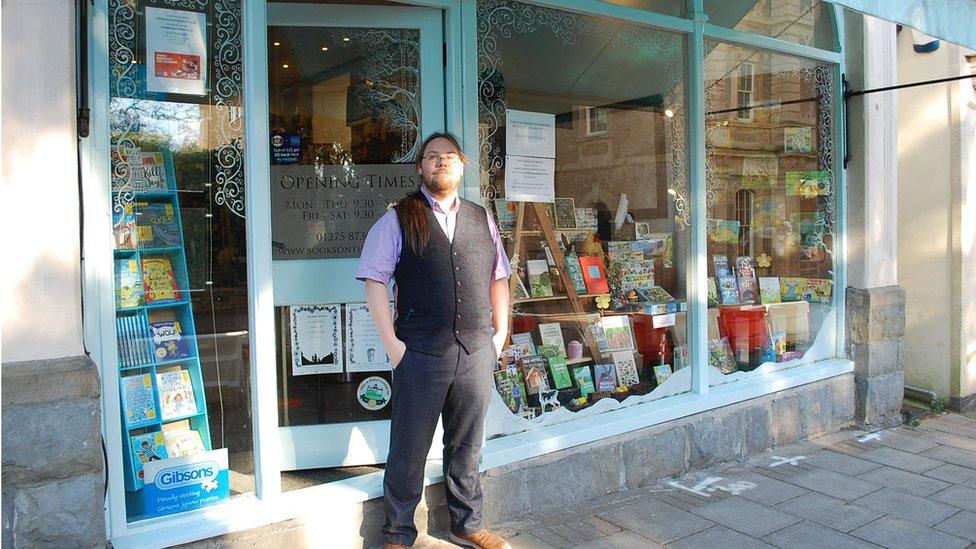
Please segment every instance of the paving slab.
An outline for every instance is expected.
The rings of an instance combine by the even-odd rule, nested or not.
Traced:
[[[976,469],[976,452],[968,451],[949,446],[941,445],[923,453],[922,455],[945,462],[973,469]]]
[[[969,541],[926,527],[914,522],[888,517],[883,517],[851,532],[855,536],[865,540],[890,549],[916,549],[920,548],[931,549],[961,549],[969,546]]]
[[[964,510],[934,526],[935,529],[940,531],[957,537],[966,539],[972,542],[976,542],[976,513]]]
[[[756,484],[755,488],[740,492],[739,496],[762,504],[772,506],[810,492],[805,489],[755,472],[735,476],[733,481],[744,481]]]
[[[963,486],[952,486],[934,495],[931,499],[960,508],[972,511],[976,511],[976,490]]]
[[[825,449],[809,455],[804,460],[806,464],[827,469],[848,475],[855,476],[882,466],[880,464],[843,453],[837,452],[829,449]]]
[[[666,543],[711,527],[714,523],[698,516],[663,502],[655,498],[647,497],[630,503],[626,507],[600,514],[601,518],[621,528],[630,530],[658,543]]]
[[[773,546],[722,526],[716,526],[678,540],[665,547],[676,549],[727,549],[733,547],[737,549],[771,549]]]
[[[586,543],[575,546],[575,549],[617,549],[654,548],[663,547],[663,546],[629,531],[623,531]],[[517,548],[518,546],[512,545]]]
[[[857,499],[882,488],[880,485],[840,473],[823,469],[818,469],[795,476],[788,481],[792,484],[833,497],[847,501]]]
[[[976,427],[969,424],[947,419],[943,417],[928,421],[924,424],[928,428],[933,429],[967,438],[976,438]]]
[[[920,429],[918,432],[927,439],[942,445],[952,446],[967,451],[976,452],[976,438],[964,437],[936,430],[928,429]]]
[[[557,549],[552,546],[533,536],[527,533],[522,533],[506,538],[514,549]]]
[[[842,532],[849,532],[882,516],[878,511],[845,502],[841,500],[814,492],[810,493],[782,503],[776,506],[777,509],[790,513],[796,516]]]
[[[910,494],[922,497],[927,497],[952,485],[951,483],[887,466],[881,467],[857,476],[862,479]]]
[[[798,517],[740,497],[732,497],[694,510],[693,512],[709,520],[753,537],[758,538],[801,521]]]
[[[885,488],[853,501],[858,505],[876,510],[887,516],[913,521],[928,526],[932,526],[957,513],[958,509],[953,506],[898,491],[891,488]]]
[[[872,450],[864,453],[859,456],[861,458],[908,471],[918,473],[931,469],[943,464],[943,462],[930,456],[929,452],[938,450],[939,446],[928,451],[923,455],[915,454],[887,447]]]
[[[879,444],[912,453],[921,453],[934,447],[938,446],[938,443],[904,429],[896,428],[879,433],[877,441]]]
[[[842,533],[812,522],[804,521],[773,533],[763,538],[763,541],[784,549],[793,549],[799,547],[828,547],[832,549],[877,549],[875,545],[849,535]]]
[[[972,469],[948,463],[922,473],[923,475],[955,484],[961,484],[971,479],[976,478],[976,469]]]

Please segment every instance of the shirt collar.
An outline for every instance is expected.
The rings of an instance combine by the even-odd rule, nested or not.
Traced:
[[[450,198],[441,202],[434,198],[422,184],[420,190],[427,200],[433,209],[438,210],[442,213],[446,213],[457,210],[459,206],[459,197],[457,191],[454,192]],[[443,206],[449,206],[446,210]]]

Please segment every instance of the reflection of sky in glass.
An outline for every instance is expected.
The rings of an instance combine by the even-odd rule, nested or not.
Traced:
[[[113,134],[140,134],[164,137],[170,149],[176,151],[201,145],[201,126],[203,122],[200,105],[122,98],[113,98],[111,108]]]

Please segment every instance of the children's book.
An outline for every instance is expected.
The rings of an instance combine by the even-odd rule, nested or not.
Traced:
[[[596,208],[576,208],[576,219],[577,227],[579,230],[591,232],[595,233],[598,229],[598,214]]]
[[[617,380],[615,371],[615,367],[613,363],[598,363],[594,365],[594,371],[596,386],[596,390],[601,392],[608,391],[613,391],[617,386]]]
[[[147,303],[165,300],[180,300],[180,293],[177,286],[171,262],[166,258],[147,258],[142,259],[143,284],[145,291],[145,299]]]
[[[138,239],[136,218],[131,201],[118,206],[119,211],[113,211],[113,232],[115,243],[115,249],[135,249],[138,243]]]
[[[559,346],[555,344],[543,344],[536,347],[537,355],[541,357],[546,359],[554,357],[561,356]]]
[[[709,304],[718,303],[718,292],[715,277],[708,277],[707,282],[707,295]]]
[[[550,389],[548,382],[548,376],[546,371],[547,359],[540,357],[524,357],[518,361],[518,369],[521,373],[525,384],[527,395],[535,395],[539,394],[540,390],[546,391]]]
[[[161,415],[164,420],[190,415],[198,412],[189,372],[185,368],[172,371],[157,373],[156,377],[158,386],[161,409]]]
[[[559,356],[566,357],[566,351],[560,323],[545,323],[539,325],[540,339],[543,345],[552,345],[556,347]]]
[[[770,333],[770,346],[778,357],[783,356],[787,351],[787,333],[783,330],[775,330]]]
[[[780,283],[781,301],[786,302],[801,301],[806,291],[807,278],[794,277],[780,277]]]
[[[653,367],[653,371],[657,385],[661,385],[670,377],[672,373],[671,366],[667,364],[661,364]]]
[[[514,277],[515,283],[515,299],[527,299],[531,297],[525,285],[521,276],[514,272],[513,272],[512,276]]]
[[[616,351],[631,350],[635,349],[633,333],[631,328],[629,316],[623,315],[601,317],[601,324],[608,343],[608,351]]]
[[[759,277],[759,285],[761,304],[777,303],[782,302],[780,290],[780,281],[779,277]]]
[[[721,304],[739,304],[739,292],[735,277],[730,275],[717,276],[717,281],[720,300]]]
[[[554,198],[555,218],[555,228],[558,230],[574,230],[578,228],[576,216],[575,202],[573,198]]]
[[[548,358],[549,367],[552,377],[553,384],[556,389],[564,389],[572,386],[572,380],[564,357],[557,356],[555,357]]]
[[[168,185],[164,159],[161,152],[141,152],[141,159],[142,181],[143,186],[142,190],[151,191],[167,190]]]
[[[152,376],[147,373],[128,376],[123,376],[121,380],[122,402],[128,424],[133,425],[156,419],[152,380]]]
[[[709,340],[708,344],[709,358],[709,364],[724,374],[728,374],[737,370],[737,365],[730,345],[727,338],[723,337],[722,338]]]
[[[706,230],[710,241],[714,243],[718,243],[737,244],[739,240],[740,224],[738,220],[708,219]]]
[[[520,356],[532,356],[537,354],[536,346],[532,338],[532,334],[528,332],[524,332],[522,333],[513,333],[511,337],[513,345],[518,347],[520,351]]]
[[[161,322],[154,322],[149,324],[154,355],[157,362],[186,358],[190,356],[187,340],[183,337],[181,325],[179,321],[163,321]]]
[[[831,188],[831,179],[829,171],[792,171],[786,172],[785,183],[786,196],[799,196],[810,199],[819,196],[826,196],[830,194]]]
[[[500,232],[509,232],[514,231],[516,222],[517,212],[517,203],[508,201],[502,198],[496,198],[494,201],[498,223],[498,228]]]
[[[179,246],[181,241],[181,231],[175,215],[175,209],[171,203],[139,202],[136,206],[136,218],[139,248],[150,248]]]
[[[206,450],[199,432],[189,429],[172,431],[164,431],[164,437],[167,453],[170,458],[189,456],[205,452]]]
[[[649,233],[642,238],[652,243],[650,256],[654,257],[663,257],[663,268],[673,268],[673,237],[671,233]],[[639,240],[642,237],[638,236]]]
[[[526,399],[526,393],[521,372],[515,369],[509,370],[501,370],[494,372],[495,383],[498,392],[507,406],[512,412],[517,414],[522,412],[528,407]]]
[[[598,319],[587,326],[597,346],[600,353],[609,352],[610,346],[605,332],[603,326]]]
[[[585,294],[587,290],[584,279],[581,265],[580,264],[579,257],[577,257],[574,252],[565,256],[564,257],[565,266],[567,273],[573,284],[575,290],[577,294]]]
[[[138,261],[134,259],[119,259],[115,261],[116,308],[128,308],[138,306],[142,304],[143,294],[143,284],[140,278]]]
[[[740,302],[746,304],[756,303],[759,299],[759,290],[754,268],[753,258],[749,256],[741,256],[736,258],[736,280],[738,288],[738,297]]]
[[[164,434],[161,431],[141,434],[130,436],[130,446],[136,469],[134,471],[139,481],[144,483],[144,465],[152,461],[157,461],[167,459],[168,455],[166,450]]]
[[[585,285],[588,293],[593,294],[606,294],[610,292],[606,274],[605,267],[602,258],[595,256],[580,256],[579,259],[581,266]]]
[[[549,269],[547,260],[527,260],[526,265],[531,293],[533,298],[544,297],[549,297],[554,295],[551,281],[549,277]]]
[[[622,386],[633,386],[640,382],[637,366],[632,351],[618,351],[611,354],[616,371],[617,382]]]
[[[653,286],[648,289],[639,289],[635,291],[638,297],[638,302],[647,303],[664,303],[674,301],[674,298],[665,290],[659,286]]]
[[[802,297],[804,301],[819,303],[830,303],[832,295],[832,280],[828,279],[824,279],[806,278]]]
[[[592,374],[588,365],[582,365],[573,368],[572,372],[577,386],[580,390],[582,396],[586,396],[596,391],[594,384]]]

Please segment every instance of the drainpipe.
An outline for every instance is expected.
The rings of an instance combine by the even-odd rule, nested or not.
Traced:
[[[904,397],[925,402],[926,402],[930,405],[938,400],[938,395],[935,391],[906,385],[904,387]]]

